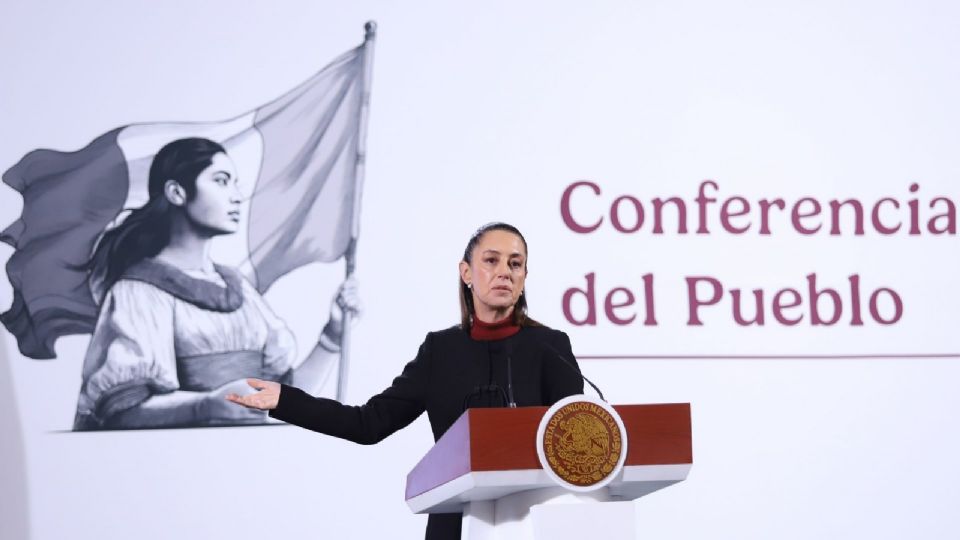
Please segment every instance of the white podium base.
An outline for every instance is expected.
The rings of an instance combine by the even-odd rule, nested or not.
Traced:
[[[464,508],[462,540],[581,540],[599,536],[612,540],[632,540],[637,538],[634,505],[633,501],[614,500],[606,488],[587,493],[575,493],[560,487],[551,487],[525,491],[502,497],[496,500],[474,501],[466,504]]]

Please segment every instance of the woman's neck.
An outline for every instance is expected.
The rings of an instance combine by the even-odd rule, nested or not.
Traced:
[[[157,254],[156,258],[181,270],[198,270],[206,272],[214,272],[213,262],[210,256],[211,238],[198,236],[190,227],[188,223],[175,219],[172,226],[170,243]]]
[[[475,301],[475,317],[484,323],[493,324],[501,322],[512,316],[513,306],[506,307],[501,309],[493,309],[478,305],[480,303]]]

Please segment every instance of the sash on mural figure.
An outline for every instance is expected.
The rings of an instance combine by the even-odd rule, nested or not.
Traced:
[[[234,160],[256,172],[249,212],[245,273],[259,293],[268,289],[280,276],[311,262],[331,262],[347,255],[355,235],[360,193],[358,173],[365,88],[365,44],[342,55],[304,83],[270,103],[233,119],[207,123],[154,123],[127,125],[102,134],[80,151],[66,152],[44,149],[32,151],[3,174],[3,181],[23,196],[22,216],[0,234],[0,239],[16,248],[5,268],[14,292],[12,306],[0,319],[17,340],[21,353],[35,359],[55,358],[54,345],[59,336],[93,332],[99,309],[85,266],[103,232],[121,223],[127,212],[147,202],[148,170],[155,153],[165,144],[184,137],[205,137],[221,143]]]

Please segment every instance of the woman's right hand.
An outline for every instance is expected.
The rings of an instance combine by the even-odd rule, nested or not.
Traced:
[[[278,406],[281,388],[280,384],[276,382],[263,380],[254,378],[249,378],[242,381],[244,384],[240,392],[229,392],[224,395],[226,400],[243,406],[252,409],[260,411],[266,411],[274,409]]]
[[[198,420],[202,423],[264,423],[267,419],[265,411],[238,406],[233,403],[244,404],[240,401],[258,393],[247,381],[254,379],[237,379],[208,392],[200,402],[198,408]]]

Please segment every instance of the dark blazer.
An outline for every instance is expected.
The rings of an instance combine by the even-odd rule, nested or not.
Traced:
[[[409,424],[426,410],[435,440],[439,439],[467,407],[506,406],[510,389],[518,406],[551,405],[564,397],[583,392],[583,382],[566,334],[546,327],[522,327],[518,333],[500,341],[475,341],[459,325],[448,329],[428,334],[415,357],[389,387],[360,406],[349,406],[330,399],[313,397],[294,387],[283,385],[277,408],[269,412],[272,417],[309,429],[362,444],[374,444]],[[426,539],[431,540],[460,539],[460,514],[436,514],[429,517]]]

